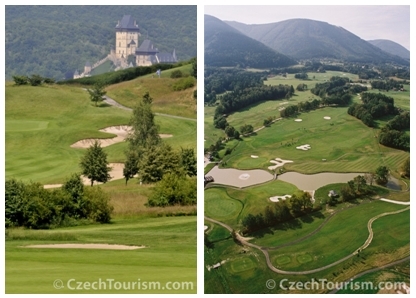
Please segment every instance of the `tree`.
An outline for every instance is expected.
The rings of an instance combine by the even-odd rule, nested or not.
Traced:
[[[130,151],[137,151],[140,158],[140,152],[149,147],[159,144],[161,140],[158,132],[158,128],[154,120],[155,115],[152,111],[151,107],[152,99],[147,91],[143,97],[141,101],[135,106],[133,110],[133,114],[130,120],[129,124],[132,128],[127,138],[130,146]]]
[[[16,85],[26,85],[28,82],[28,77],[26,76],[12,76],[14,81]]]
[[[185,149],[181,148],[181,164],[184,169],[186,174],[191,177],[197,175],[197,163],[195,153],[193,149]]]
[[[196,78],[194,79],[197,79],[197,59],[196,57],[192,64],[192,76]]]
[[[402,172],[402,176],[410,178],[410,157],[408,157],[403,164],[401,168]]]
[[[227,137],[231,138],[234,137],[235,130],[233,126],[230,125],[225,128],[225,132],[227,136]]]
[[[138,167],[138,163],[139,161],[137,152],[133,151],[129,151],[127,154],[127,159],[125,163],[124,162],[123,177],[124,175],[126,182],[126,186],[127,184],[129,179],[133,178],[138,172],[139,168]]]
[[[112,168],[107,166],[107,155],[101,147],[99,142],[95,141],[93,145],[88,148],[86,153],[81,160],[80,164],[82,171],[82,175],[88,177],[91,181],[91,186],[93,186],[94,181],[105,183],[112,177],[108,174]]]
[[[382,185],[386,185],[388,181],[389,170],[388,169],[386,166],[380,166],[376,169],[375,174],[375,179],[377,184]]]
[[[252,125],[248,124],[244,124],[246,125],[241,126],[240,130],[243,135],[252,133],[254,129]]]
[[[42,84],[43,79],[40,75],[34,74],[30,77],[28,77],[28,81],[31,86],[38,86]]]
[[[87,90],[90,95],[90,97],[91,101],[95,102],[95,106],[97,106],[97,103],[103,101],[103,97],[106,93],[106,91],[104,90],[106,86],[101,82],[96,82],[98,83],[95,83],[92,89],[87,89]]]

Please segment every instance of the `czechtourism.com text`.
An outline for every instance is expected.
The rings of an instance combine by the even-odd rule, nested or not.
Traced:
[[[333,282],[326,279],[312,279],[309,281],[291,281],[288,279],[283,279],[277,282],[272,279],[268,279],[265,286],[269,289],[274,289],[277,287],[281,289],[290,291],[295,290],[330,290],[349,290],[353,291],[364,290],[398,290],[406,286],[406,282],[384,282],[374,283],[370,281],[355,281],[351,280],[346,282]]]
[[[126,290],[149,291],[161,290],[164,291],[173,291],[194,290],[194,282],[189,282],[185,281],[181,282],[177,281],[170,281],[162,283],[158,281],[143,281],[139,279],[132,281],[119,281],[110,278],[104,279],[99,278],[99,279],[91,281],[83,281],[75,279],[70,279],[65,282],[60,279],[56,279],[53,283],[53,287],[58,290],[66,288],[70,290],[77,291],[83,290],[81,291],[89,290],[93,291],[98,290],[119,290],[121,291]]]

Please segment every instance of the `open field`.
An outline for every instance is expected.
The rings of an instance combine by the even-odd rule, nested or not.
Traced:
[[[175,79],[170,78],[170,74],[175,70],[181,70],[184,75],[190,73],[192,66],[193,65],[189,64],[178,68],[163,71],[160,78],[153,74],[144,76],[128,81],[112,85],[106,88],[107,95],[123,105],[128,107],[133,108],[138,100],[148,91],[153,100],[152,106],[153,112],[168,114],[196,119],[196,101],[193,97],[193,91],[196,90],[196,79],[194,79],[195,87],[180,91],[173,91],[173,84],[181,78]]]
[[[99,129],[115,125],[127,124],[131,116],[131,112],[109,106],[103,105],[96,107],[91,102],[87,92],[78,87],[56,85],[35,87],[6,84],[6,102],[5,106],[6,142],[5,150],[6,158],[5,171],[7,179],[14,177],[19,180],[40,182],[46,184],[61,183],[71,174],[79,171],[78,164],[86,149],[74,149],[69,146],[82,139],[93,138],[111,138],[116,135],[99,132]],[[196,148],[196,122],[188,120],[159,116],[155,117],[161,133],[172,134],[172,138],[166,139],[167,142],[176,148]],[[127,143],[120,143],[104,148],[108,155],[108,162],[124,162],[124,152],[127,147]]]
[[[7,231],[5,252],[6,256],[6,293],[45,293],[58,294],[69,293],[73,294],[80,293],[88,294],[99,293],[134,293],[138,294],[151,293],[196,293],[196,217],[192,216],[181,217],[139,218],[130,219],[116,218],[111,224],[101,225],[94,225],[48,230],[34,230],[12,229]],[[27,248],[23,246],[38,244],[57,244],[60,243],[100,243],[145,246],[145,248],[134,250],[59,249],[47,248]],[[114,279],[112,290],[107,283],[107,289],[95,290],[70,290],[67,283],[72,279],[75,280],[68,285],[76,288],[76,282],[93,282],[101,280]],[[141,289],[125,289],[115,290],[114,282],[137,282],[141,282]],[[172,287],[174,282],[184,284],[183,289],[169,290],[168,287]],[[54,288],[54,281],[59,280],[63,281],[61,289]],[[151,289],[149,282],[160,282],[160,288],[155,284]],[[147,283],[148,289],[144,288]]]

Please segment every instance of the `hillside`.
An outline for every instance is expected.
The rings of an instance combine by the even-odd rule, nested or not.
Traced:
[[[205,14],[204,19],[204,31],[205,35],[204,39],[205,59],[205,64],[212,66],[226,66],[230,67],[234,66],[260,68],[283,67],[296,64],[296,61],[275,51],[259,42],[246,36],[217,18]]]
[[[229,25],[250,37],[259,41],[271,48],[279,52],[297,59],[327,58],[344,60],[354,62],[377,63],[396,63],[404,65],[408,65],[408,61],[385,52],[369,43],[359,37],[344,29],[324,22],[305,19],[291,19],[275,23],[256,25],[248,25],[236,22],[225,22]]]
[[[406,48],[399,44],[390,40],[378,39],[376,40],[368,40],[368,42],[377,47],[388,53],[399,56],[400,57],[405,59],[410,60],[410,51],[406,49]]]
[[[196,6],[14,6],[8,5],[5,9],[5,69],[6,79],[11,79],[12,74],[25,75],[37,74],[58,79],[63,79],[66,72],[82,69],[87,61],[93,63],[105,57],[115,45],[115,24],[126,14],[131,14],[138,24],[142,35],[139,42],[148,37],[160,51],[170,52],[174,49],[179,60],[186,60],[196,56],[197,28]]]

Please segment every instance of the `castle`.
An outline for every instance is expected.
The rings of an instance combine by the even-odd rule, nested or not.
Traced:
[[[133,54],[136,66],[149,66],[160,63],[176,63],[177,60],[175,48],[172,53],[163,53],[158,50],[149,39],[146,39],[139,45],[140,30],[136,22],[131,15],[124,15],[122,19],[117,24],[115,27],[116,36],[115,49],[111,51],[109,55],[100,61],[92,65],[88,62],[86,64],[84,68],[84,72],[80,74],[76,70],[74,74],[74,79],[89,76],[92,70],[108,60],[112,61],[116,68],[116,70],[120,69],[124,69],[129,67],[133,67],[132,58]]]

